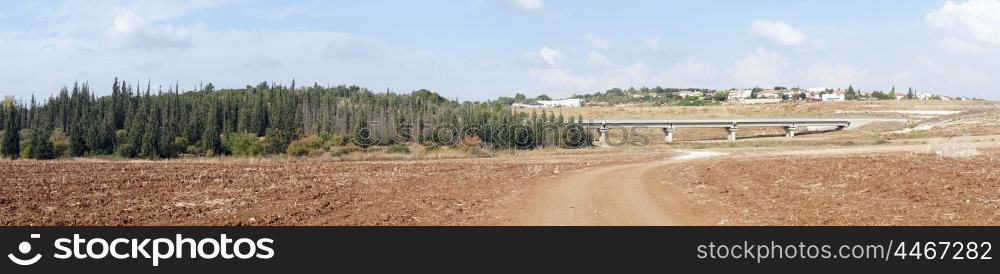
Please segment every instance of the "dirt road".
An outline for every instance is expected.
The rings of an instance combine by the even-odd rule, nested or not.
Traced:
[[[680,189],[664,182],[678,178],[666,171],[683,163],[709,157],[724,157],[728,159],[739,159],[784,156],[792,157],[849,154],[873,155],[871,153],[916,152],[933,154],[936,145],[918,144],[892,144],[877,146],[839,147],[819,149],[803,148],[752,148],[718,149],[714,151],[682,151],[680,155],[672,158],[640,164],[621,165],[581,170],[565,174],[558,178],[547,179],[536,186],[524,203],[511,209],[509,225],[720,225],[724,215],[731,214],[733,209],[708,208],[704,202],[698,203],[686,189]],[[996,136],[955,137],[951,142],[965,148],[984,148],[997,147],[1000,143],[995,142]],[[708,173],[719,173],[713,170]]]
[[[515,216],[509,225],[711,225],[715,219],[699,209],[690,207],[683,194],[661,186],[655,173],[658,167],[695,159],[720,155],[714,152],[696,151],[687,153],[681,156],[654,162],[621,166],[615,166],[579,171],[539,185],[532,196],[523,204],[515,209]]]

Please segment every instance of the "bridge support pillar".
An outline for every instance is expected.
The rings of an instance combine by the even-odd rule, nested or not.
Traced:
[[[786,137],[791,138],[795,136],[797,128],[796,126],[787,126],[789,127],[785,127],[786,135]]]
[[[672,143],[673,141],[674,128],[664,128],[662,129],[665,134],[665,135],[664,139],[666,143]]]
[[[734,126],[732,127],[727,128],[728,136],[728,140],[731,141],[736,141],[737,137],[737,134],[738,128]]]
[[[603,146],[607,146],[607,136],[608,128],[599,128],[598,130],[600,135],[599,140],[599,145],[603,147]]]

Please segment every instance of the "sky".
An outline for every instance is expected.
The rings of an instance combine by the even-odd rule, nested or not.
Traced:
[[[539,0],[307,1],[195,0],[84,1],[80,0],[25,1],[0,1],[0,95],[47,97],[76,82],[87,82],[100,94],[108,94],[115,76],[133,83],[151,81],[154,89],[178,83],[186,90],[210,82],[219,87],[239,87],[264,81],[288,84],[294,79],[298,85],[356,85],[379,91],[405,92],[425,88],[459,100],[482,100],[521,93],[531,96],[545,94],[555,98],[610,89],[648,86],[714,88],[745,87],[858,87],[865,90],[897,88],[947,95],[1000,99],[992,72],[1000,71],[1000,0],[942,1],[938,0],[738,1],[637,1]]]

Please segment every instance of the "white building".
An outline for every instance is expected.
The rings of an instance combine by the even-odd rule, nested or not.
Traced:
[[[764,99],[780,99],[781,97],[781,92],[776,90],[765,90],[758,93],[757,98]]]
[[[810,88],[804,89],[807,91],[811,93],[820,93],[825,91],[829,88],[823,87],[812,87],[814,88]]]
[[[845,101],[845,99],[844,95],[834,94],[822,94],[821,97],[821,101],[826,102],[841,101]]]
[[[538,108],[545,107],[541,104],[537,103],[526,103],[528,104],[520,103],[513,103],[511,106],[514,108]]]
[[[558,107],[581,107],[584,99],[562,99],[560,100],[538,101],[543,107],[551,108]]]
[[[730,91],[729,92],[727,100],[733,102],[741,100],[750,98],[752,93],[752,90],[748,89],[739,89]]]
[[[681,91],[683,92],[679,92],[675,93],[675,95],[682,98],[692,97],[704,97],[705,95],[704,93],[695,91]]]

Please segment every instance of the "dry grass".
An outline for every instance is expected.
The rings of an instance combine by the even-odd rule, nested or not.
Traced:
[[[928,142],[927,152],[944,157],[961,158],[971,157],[980,155],[979,149],[969,143],[952,141],[952,138],[937,138],[939,139],[934,139]]]

